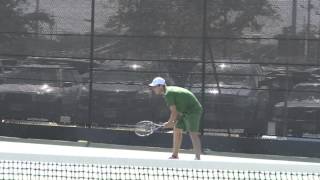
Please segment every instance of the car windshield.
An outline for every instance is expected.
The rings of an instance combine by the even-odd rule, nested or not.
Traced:
[[[288,99],[291,100],[299,100],[297,101],[306,100],[315,100],[320,101],[320,99],[319,86],[299,86],[295,88],[294,88]]]
[[[217,79],[219,82],[219,84],[224,85],[222,84],[229,85],[238,85],[247,87],[248,86],[252,86],[254,79],[253,73],[250,73],[253,71],[249,66],[240,64],[224,65],[226,64],[218,64],[216,68],[217,73],[214,73],[212,66],[206,69],[206,77],[205,84],[209,85],[212,84],[217,84]],[[202,78],[201,71],[197,71],[197,73],[191,73],[189,76],[189,80],[190,84],[201,84],[202,82]]]
[[[114,83],[123,82],[129,83],[140,84],[145,82],[150,81],[151,77],[150,75],[145,73],[139,72],[134,72],[116,71],[101,71],[99,72],[95,72],[93,76],[93,81],[97,83],[110,83],[110,82]]]
[[[47,83],[54,86],[58,84],[58,79],[56,69],[49,69],[34,68],[30,69],[19,69],[7,75],[6,79],[6,83],[9,84],[32,84],[37,85]]]

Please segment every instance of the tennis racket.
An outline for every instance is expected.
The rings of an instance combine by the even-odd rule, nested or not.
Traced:
[[[135,129],[135,134],[139,136],[148,136],[152,134],[156,131],[164,127],[164,124],[158,124],[154,123],[151,121],[141,121],[137,123],[136,122]]]

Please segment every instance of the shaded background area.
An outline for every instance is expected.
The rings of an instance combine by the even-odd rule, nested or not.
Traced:
[[[142,0],[5,0],[0,2],[0,116],[2,120],[2,128],[31,126],[72,131],[87,133],[101,130],[132,133],[132,125],[141,120],[151,120],[155,122],[165,122],[169,116],[169,112],[163,99],[152,94],[146,85],[156,76],[163,76],[169,84],[184,87],[192,91],[199,99],[204,107],[202,123],[202,135],[209,138],[232,137],[241,142],[243,138],[256,138],[257,142],[266,142],[260,138],[264,135],[316,139],[320,138],[320,82],[319,56],[320,48],[320,24],[319,17],[320,5],[318,1],[288,0],[281,1],[269,0],[254,1],[250,0],[204,0],[200,1],[184,0],[168,0],[157,2]],[[5,131],[4,135],[17,136],[21,135]],[[38,138],[46,138],[42,131],[37,133]],[[65,139],[68,135],[59,138]]]
[[[172,148],[172,133],[156,133],[146,137],[139,137],[134,134],[134,132],[120,130],[100,129],[61,127],[38,126],[34,125],[11,125],[0,126],[0,135],[14,137],[31,139],[41,139],[78,142],[84,145],[90,146],[90,143],[95,144],[99,143],[115,145],[123,145],[127,148],[134,147],[138,147],[142,149],[155,148]],[[272,155],[285,158],[290,156],[300,158],[305,161],[320,157],[319,148],[320,144],[318,139],[294,138],[276,138],[267,136],[260,138],[255,138],[219,136],[209,136],[205,135],[201,137],[203,145],[203,153],[206,154],[221,152],[242,153],[254,156],[254,154],[259,155]],[[186,150],[192,153],[192,145],[187,135],[184,135],[184,140],[182,144],[182,150]]]

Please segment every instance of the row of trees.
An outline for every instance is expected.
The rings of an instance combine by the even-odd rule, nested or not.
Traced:
[[[213,37],[217,40],[215,44],[219,48],[215,51],[220,52],[224,41],[233,37],[240,37],[244,30],[260,31],[263,26],[261,18],[276,18],[276,13],[268,0],[262,0],[258,1],[252,0],[211,0],[207,1],[181,0],[166,0],[156,1],[140,0],[133,4],[132,1],[119,1],[119,9],[117,13],[106,22],[106,27],[114,27],[111,31],[116,34],[121,33],[121,34],[138,35],[146,38],[121,39],[109,50],[113,53],[123,53],[132,54],[132,52],[146,52],[152,54],[159,54],[171,57],[199,57],[201,53],[201,38],[197,39],[191,37],[203,37],[203,23],[205,22],[206,31],[208,36]],[[150,38],[150,36],[159,36],[164,38],[160,40],[155,38]],[[206,17],[206,21],[202,20]]]
[[[171,38],[156,40],[147,38],[146,36],[169,36],[173,37],[177,36],[198,37],[202,36],[203,18],[204,13],[203,4],[206,1],[182,0],[163,0],[159,1],[137,0],[120,0],[118,3],[118,12],[112,17],[106,17],[106,26],[110,33],[142,36],[145,38],[124,38],[120,39],[110,47],[110,53],[123,53],[132,55],[132,52],[146,52],[150,54],[165,54],[171,57],[192,57],[199,56],[199,52],[201,48],[199,39],[185,38]],[[275,12],[267,0],[256,1],[254,0],[209,0],[206,5],[207,15],[207,29],[208,35],[228,37],[233,37],[241,35],[242,31],[247,28],[258,30],[263,26],[257,21],[262,17],[274,17]],[[39,22],[51,24],[55,22],[46,12],[36,11],[27,14],[25,8],[29,6],[31,1],[23,0],[2,0],[0,3],[0,23],[1,31],[0,38],[1,42],[9,42],[14,40],[23,38],[26,34],[17,34],[17,32],[37,32]]]
[[[17,52],[18,52],[31,45],[29,43],[31,38],[35,38],[38,36],[27,34],[29,33],[33,33],[37,32],[39,23],[53,24],[54,20],[50,16],[44,12],[39,12],[33,11],[27,14],[27,8],[29,4],[27,0],[1,0],[0,3],[0,46],[3,53],[10,48],[14,47]]]
[[[213,56],[219,57],[230,56],[237,56],[246,58],[263,56],[266,50],[271,49],[270,45],[262,44],[250,44],[247,39],[240,38],[244,32],[259,32],[265,25],[264,23],[267,19],[277,21],[279,18],[271,1],[267,0],[204,0],[200,1],[190,0],[163,0],[159,1],[139,0],[119,0],[112,6],[118,10],[110,17],[106,17],[105,24],[107,31],[108,36],[104,38],[97,37],[95,47],[95,56],[102,58],[116,58],[123,59],[127,58],[148,59],[173,59],[182,61],[186,59],[201,59],[203,47],[206,49],[206,59],[210,59]],[[38,32],[39,27],[39,23],[51,25],[55,23],[54,18],[45,12],[27,9],[33,5],[39,0],[0,0],[0,45],[1,49],[0,53],[9,48],[13,54],[16,52],[23,52],[25,48],[43,49],[49,51],[43,44],[49,44],[57,49],[68,50],[77,52],[76,48],[80,49],[84,47],[89,50],[90,43],[88,36],[76,36],[68,37],[62,36],[51,39],[33,34]],[[184,64],[181,70],[184,71],[188,70],[192,65]],[[203,45],[203,36],[207,36],[205,47]],[[173,68],[177,69],[178,66],[168,66],[168,69]],[[309,37],[313,37],[312,33]],[[33,42],[38,42],[37,45]],[[71,45],[73,42],[75,46]]]
[[[214,56],[221,57],[228,55],[228,48],[232,47],[241,53],[244,41],[237,39],[243,34],[244,30],[260,31],[263,26],[260,19],[265,18],[274,19],[277,15],[268,0],[204,0],[200,1],[188,0],[163,0],[159,1],[139,0],[134,3],[131,1],[119,1],[119,8],[117,13],[106,22],[106,27],[114,27],[110,33],[117,34],[125,34],[140,37],[134,38],[119,39],[109,50],[109,54],[121,54],[125,58],[129,56],[137,58],[148,59],[155,59],[174,60],[161,63],[171,74],[176,83],[183,85],[186,78],[184,75],[176,72],[190,72],[195,63],[185,63],[186,59],[190,61],[201,60],[205,55],[207,60]],[[203,54],[203,48],[207,50]],[[205,44],[203,38],[206,38]]]

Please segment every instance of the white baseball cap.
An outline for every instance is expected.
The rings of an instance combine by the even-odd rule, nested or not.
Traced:
[[[160,85],[166,85],[165,79],[164,79],[161,77],[157,77],[153,79],[153,80],[149,85],[150,87],[154,87]]]

